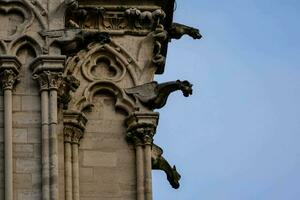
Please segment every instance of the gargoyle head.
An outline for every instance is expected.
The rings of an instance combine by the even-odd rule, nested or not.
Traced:
[[[180,89],[185,97],[189,97],[187,96],[192,95],[192,90],[193,92],[192,86],[193,86],[190,82],[185,80],[186,81],[179,81],[180,83]]]
[[[179,181],[181,177],[181,175],[177,172],[175,164],[172,169],[172,175],[167,177],[167,178],[171,185],[174,189],[178,189],[180,185],[179,182]]]
[[[190,36],[194,39],[201,39],[202,37],[202,35],[201,35],[199,30],[195,28],[190,28],[189,33]]]

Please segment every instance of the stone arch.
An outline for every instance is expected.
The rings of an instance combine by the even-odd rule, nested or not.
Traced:
[[[4,42],[0,40],[0,55],[5,55],[7,51],[6,48],[6,46]]]
[[[140,76],[142,69],[132,57],[119,45],[112,41],[110,43],[104,44],[96,43],[92,43],[88,45],[87,49],[81,51],[68,62],[65,73],[70,74],[77,74],[79,70],[84,78],[88,81],[91,82],[102,80],[112,81],[117,82],[123,79],[126,72],[128,73],[132,81],[134,86],[138,85],[138,78]],[[121,72],[114,77],[95,77],[91,71],[96,64],[97,60],[102,58],[105,60],[109,60],[111,59],[116,61],[117,65],[111,65],[107,67],[116,71],[120,71]]]
[[[91,84],[85,89],[83,97],[76,102],[74,106],[70,106],[76,109],[75,110],[83,111],[88,109],[92,111],[94,97],[101,92],[105,92],[110,94],[111,95],[115,98],[115,105],[116,109],[119,109],[123,111],[128,115],[132,112],[133,112],[135,108],[134,104],[126,95],[123,90],[113,83],[108,81],[98,81]]]
[[[42,49],[40,45],[31,37],[26,35],[18,38],[14,41],[12,43],[10,46],[9,50],[10,54],[15,55],[17,55],[17,52],[22,48],[25,46],[30,47],[34,52],[36,56],[42,54]]]
[[[47,23],[48,13],[44,7],[43,9],[43,7],[39,1],[31,1],[31,2],[28,0],[22,0],[22,1],[26,7],[32,11],[42,27],[42,29],[46,29],[47,27]]]

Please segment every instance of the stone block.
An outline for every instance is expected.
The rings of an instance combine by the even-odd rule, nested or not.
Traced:
[[[34,149],[32,144],[15,144],[14,147],[14,152],[13,156],[16,158],[32,158],[33,156]]]
[[[94,170],[93,168],[89,168],[81,167],[79,172],[80,176],[80,182],[90,182],[94,181]]]
[[[0,142],[3,142],[4,140],[4,129],[2,128],[0,128]]]
[[[40,111],[40,98],[37,96],[22,96],[22,111]]]
[[[21,189],[31,189],[32,187],[32,177],[30,173],[25,174],[21,174],[17,173],[16,174],[15,173],[13,177],[14,179],[14,186],[16,190]]]
[[[90,167],[98,166],[105,167],[116,167],[117,165],[117,157],[116,153],[112,152],[91,151],[90,151],[83,151],[82,154],[83,163],[82,161],[83,166]]]
[[[13,111],[21,111],[21,96],[14,95],[12,99],[13,103],[12,105]]]
[[[36,159],[17,159],[16,162],[16,169],[15,169],[17,173],[26,173],[39,172],[41,167],[40,165],[40,161]]]
[[[41,188],[42,184],[42,180],[41,173],[32,173],[31,175],[32,185],[31,185],[34,190],[39,190]]]
[[[21,128],[28,127],[40,127],[41,121],[41,114],[38,112],[16,112],[14,113],[13,114],[13,126],[16,127],[23,127]]]
[[[41,192],[39,191],[20,191],[17,195],[17,200],[41,200]]]
[[[28,127],[28,143],[41,143],[41,128],[30,127],[29,129]]]
[[[27,143],[27,129],[25,128],[17,128],[13,130],[13,142],[16,143]]]

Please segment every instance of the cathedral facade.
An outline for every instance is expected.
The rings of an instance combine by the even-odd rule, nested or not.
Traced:
[[[163,150],[153,143],[160,114],[154,110],[164,106],[170,93],[180,89],[185,97],[192,95],[192,84],[187,81],[172,81],[164,83],[158,83],[153,80],[155,74],[163,74],[165,66],[168,44],[173,39],[179,39],[185,34],[197,39],[202,38],[197,29],[173,22],[174,0],[147,0],[141,1],[128,0],[0,0],[0,127],[0,199],[9,200],[152,200],[152,170],[163,170],[172,188],[179,188],[180,173],[162,156]]]

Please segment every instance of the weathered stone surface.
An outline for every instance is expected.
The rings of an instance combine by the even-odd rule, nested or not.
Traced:
[[[13,200],[38,200],[43,199],[64,200],[137,200],[138,183],[146,188],[142,195],[144,199],[151,200],[151,156],[148,151],[152,144],[158,117],[152,110],[165,105],[168,95],[175,90],[182,90],[185,96],[191,95],[191,83],[178,81],[165,84],[152,83],[155,73],[163,74],[168,41],[172,38],[179,39],[184,33],[198,39],[201,35],[197,29],[179,24],[172,24],[174,1],[147,0],[143,1],[95,0],[84,1],[68,0],[15,0],[13,1],[0,1],[0,22],[5,28],[0,29],[0,185],[0,199],[11,200],[13,195]],[[129,124],[124,122],[134,113],[148,113],[141,118],[132,118]],[[142,159],[136,157],[137,145],[142,145]],[[8,190],[4,193],[4,177],[12,177],[8,184]],[[4,154],[11,165],[4,170]],[[137,173],[140,169],[137,163],[143,163],[142,174],[137,178]],[[140,136],[132,134],[133,129],[142,129]],[[149,119],[153,126],[145,128]],[[3,126],[10,126],[5,134]],[[73,191],[72,198],[65,191]],[[138,178],[144,179],[140,183],[136,182]],[[130,123],[137,127],[128,127]],[[4,109],[7,113],[4,117]]]

